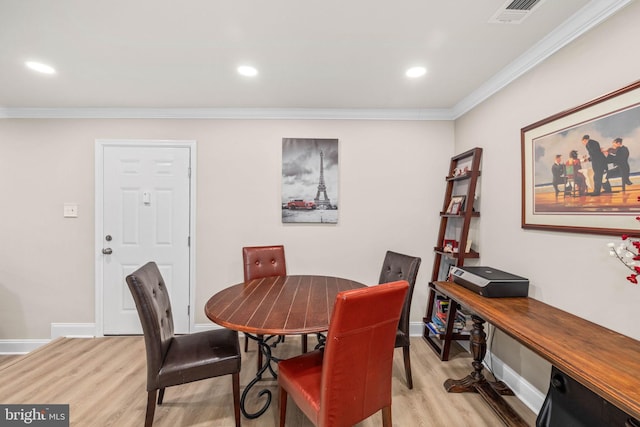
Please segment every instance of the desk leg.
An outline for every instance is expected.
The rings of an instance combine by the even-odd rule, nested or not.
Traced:
[[[472,315],[473,327],[471,331],[470,342],[470,346],[473,357],[472,365],[474,369],[468,376],[462,379],[458,380],[449,379],[445,381],[444,386],[447,391],[452,393],[473,392],[478,392],[477,387],[481,384],[488,383],[499,393],[503,395],[513,395],[513,392],[502,382],[491,382],[487,381],[482,372],[483,368],[483,361],[486,354],[487,347],[486,342],[486,334],[484,331],[484,320],[476,315]]]
[[[459,380],[447,379],[444,384],[445,389],[451,393],[475,392],[480,394],[504,422],[507,426],[525,426],[527,425],[521,418],[508,404],[502,397],[502,395],[515,395],[502,381],[494,382],[487,381],[482,372],[483,368],[482,363],[486,354],[486,334],[484,331],[484,320],[476,315],[472,315],[473,325],[470,338],[470,345],[473,357],[472,365],[474,369],[469,375],[464,378]]]
[[[250,413],[246,410],[245,403],[248,392],[262,379],[262,375],[268,370],[273,379],[277,379],[277,374],[272,366],[272,362],[278,363],[279,359],[273,356],[271,350],[272,345],[268,342],[275,338],[278,340],[275,344],[281,340],[281,337],[272,335],[267,337],[261,335],[257,336],[246,334],[250,339],[256,340],[259,350],[265,359],[265,363],[261,366],[253,380],[246,386],[242,393],[240,403],[240,408],[244,416],[249,419],[253,419],[257,418],[265,412],[270,405],[272,397],[272,393],[269,389],[264,389],[258,392],[258,397],[266,396],[266,401],[263,406],[256,413]]]

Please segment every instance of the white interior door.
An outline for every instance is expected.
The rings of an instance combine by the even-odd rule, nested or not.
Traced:
[[[190,271],[189,226],[190,216],[190,148],[146,145],[130,145],[104,145],[103,150],[103,223],[102,227],[103,317],[103,331],[105,335],[138,334],[142,331],[135,305],[125,281],[126,276],[148,261],[153,261],[157,263],[169,290],[176,333],[189,333]]]

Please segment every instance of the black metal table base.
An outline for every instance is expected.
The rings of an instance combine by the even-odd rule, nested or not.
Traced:
[[[272,354],[272,348],[276,348],[278,344],[284,341],[284,336],[280,335],[257,336],[246,333],[244,334],[253,340],[258,344],[258,348],[262,353],[264,357],[264,362],[261,368],[257,371],[256,375],[245,388],[242,393],[240,403],[240,408],[243,415],[249,419],[255,419],[262,415],[269,407],[272,399],[272,391],[266,388],[259,391],[257,395],[258,399],[266,395],[266,400],[263,405],[258,411],[250,413],[246,410],[245,403],[249,391],[262,379],[263,374],[268,371],[273,379],[277,379],[277,374],[272,363],[273,361],[276,365],[281,360]],[[317,334],[318,343],[314,349],[324,348],[326,338],[322,333]]]
[[[319,349],[324,348],[326,341],[326,337],[325,335],[321,333],[317,333],[317,337],[318,343],[314,348],[314,350],[318,350]]]
[[[245,334],[251,339],[257,342],[259,351],[264,355],[264,362],[262,366],[257,372],[254,378],[245,388],[242,393],[240,403],[240,408],[244,416],[249,419],[255,419],[262,415],[269,407],[272,399],[272,392],[266,388],[258,392],[258,398],[266,395],[266,401],[262,407],[257,412],[249,413],[245,407],[245,402],[247,395],[252,388],[262,379],[262,375],[268,370],[273,379],[277,379],[277,374],[272,366],[272,362],[278,363],[280,359],[276,358],[272,353],[271,348],[276,346],[282,340],[282,336],[273,335],[267,336],[256,336],[249,334]],[[272,343],[269,342],[274,339],[277,339]]]

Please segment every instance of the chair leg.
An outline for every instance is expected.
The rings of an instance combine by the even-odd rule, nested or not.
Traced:
[[[163,399],[165,390],[165,388],[161,388],[159,391],[158,399],[157,400],[157,404],[160,405],[163,403]]]
[[[145,423],[145,427],[151,427],[153,423],[154,416],[156,404],[156,397],[157,389],[152,391],[148,391],[148,395],[146,412]]]
[[[410,347],[408,346],[403,346],[403,353],[404,361],[407,386],[410,389],[414,388],[413,387],[411,370],[410,353]]]
[[[383,427],[392,427],[391,407],[390,405],[382,408]]]
[[[285,427],[286,416],[287,396],[287,392],[281,385],[279,388],[280,392],[279,395],[280,417],[279,426],[281,427]]]
[[[245,334],[245,339],[244,350],[245,354],[248,350],[248,345],[249,339]]]
[[[305,334],[303,335],[302,336],[302,352],[303,354],[307,352],[307,348],[308,341],[307,337],[309,337]]]
[[[241,427],[240,408],[240,376],[239,372],[236,373],[232,374],[233,399],[234,401],[234,412],[236,427]]]

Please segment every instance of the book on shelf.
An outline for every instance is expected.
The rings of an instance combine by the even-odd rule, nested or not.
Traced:
[[[432,322],[429,322],[424,325],[429,329],[430,333],[431,333],[435,335],[443,334],[444,332],[444,330],[440,331]]]
[[[435,308],[431,318],[424,318],[425,327],[429,329],[432,334],[439,335],[445,334],[448,314],[451,301],[440,297],[436,299]],[[471,330],[472,323],[470,314],[462,308],[457,308],[451,331],[456,334],[467,333]]]
[[[465,309],[461,309],[456,312],[464,326],[463,329],[467,331],[469,331],[474,328],[473,327],[473,323],[471,315],[472,314]]]
[[[458,317],[456,315],[456,319],[454,320],[453,327],[454,332],[462,330],[465,327],[466,323]],[[438,315],[434,315],[432,318],[432,322],[438,326],[440,328],[444,330],[446,327],[446,319],[441,319]]]
[[[430,330],[432,333],[437,334],[444,334],[446,333],[446,329],[443,325],[432,321],[433,322],[428,322],[426,325]],[[454,327],[453,332],[455,333],[459,332]]]
[[[446,333],[446,328],[438,325],[433,322],[427,322],[429,323],[425,323],[425,325],[429,330],[432,333],[437,335],[441,335]],[[466,332],[462,329],[459,329],[454,327],[452,330],[452,333],[457,334]]]
[[[454,321],[454,328],[459,328],[461,329],[465,327],[467,323],[467,321],[466,317],[462,314],[458,312],[456,314],[456,318]],[[442,323],[443,327],[446,324],[447,320],[447,313],[439,313],[439,312],[434,315],[436,316],[438,321]]]
[[[448,311],[450,302],[449,300],[439,299],[437,301],[437,312],[440,313],[445,313]]]

